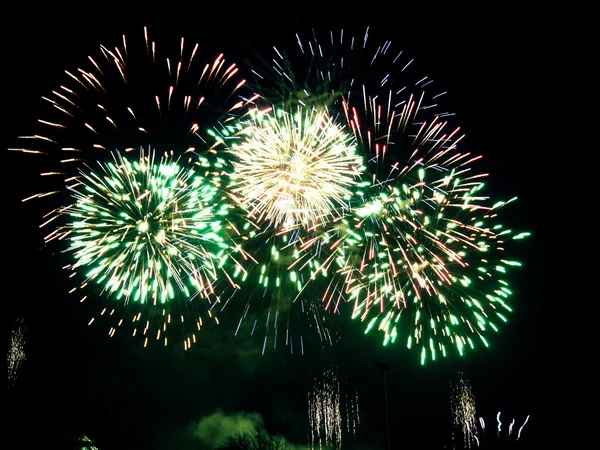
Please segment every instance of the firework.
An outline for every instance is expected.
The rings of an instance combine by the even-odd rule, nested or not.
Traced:
[[[471,166],[479,157],[457,151],[457,130],[444,134],[446,123],[434,123],[430,125],[423,124],[423,132],[412,141],[414,149],[404,164],[392,163],[387,174],[374,169],[372,179],[361,186],[358,196],[365,200],[347,219],[347,232],[338,248],[337,263],[339,276],[344,280],[343,293],[353,306],[352,316],[367,323],[366,332],[375,327],[384,333],[384,345],[397,339],[399,330],[403,330],[407,347],[420,349],[422,364],[428,357],[435,359],[437,353],[447,357],[447,348],[454,348],[462,355],[466,347],[475,348],[474,336],[487,347],[486,332],[496,330],[512,310],[507,300],[511,293],[505,272],[521,263],[503,255],[513,240],[525,237],[528,233],[515,233],[501,224],[498,219],[499,210],[512,201],[491,203],[483,192],[485,174],[476,173]],[[329,304],[332,298],[324,298]]]
[[[150,315],[143,320],[140,310],[133,316],[146,333],[155,322],[158,338],[163,338],[179,298],[202,304],[210,316],[232,303],[242,306],[236,335],[244,328],[263,337],[263,350],[283,344],[304,351],[305,340],[316,333],[320,342],[332,342],[328,316],[344,313],[363,322],[365,331],[381,331],[384,345],[400,340],[420,354],[421,363],[489,344],[487,335],[508,320],[510,289],[508,271],[522,264],[507,255],[513,242],[530,234],[515,232],[500,221],[502,208],[516,199],[496,202],[484,193],[485,174],[476,167],[481,157],[463,149],[461,129],[450,123],[451,113],[441,111],[438,101],[445,95],[430,78],[410,75],[411,60],[388,41],[375,44],[367,31],[355,37],[342,30],[306,39],[296,35],[296,51],[291,55],[276,47],[269,65],[249,63],[250,83],[240,77],[237,65],[226,63],[223,54],[207,61],[183,39],[168,57],[144,34],[144,39],[131,46],[124,36],[122,45],[111,49],[103,45],[85,68],[66,72],[66,82],[44,99],[49,109],[39,121],[40,132],[23,138],[33,145],[13,150],[47,155],[49,189],[30,198],[69,193],[74,197],[51,211],[44,225],[59,224],[45,239],[67,241],[76,261],[66,267],[84,275],[82,287],[93,284],[120,306],[138,305]],[[169,159],[155,163],[155,152],[164,153]],[[109,304],[100,314],[111,316],[115,305]],[[186,348],[196,336],[185,331]],[[202,325],[197,311],[188,322]],[[184,323],[187,307],[176,312]],[[138,158],[123,157],[135,151]],[[245,299],[236,300],[241,289]]]
[[[380,96],[394,101],[393,106],[395,110],[407,104],[409,97],[419,92],[420,102],[417,109],[406,111],[404,125],[410,125],[410,117],[420,110],[436,109],[438,101],[447,93],[436,89],[432,79],[426,76],[415,76],[411,71],[414,60],[398,49],[388,40],[381,42],[370,38],[370,30],[368,26],[362,34],[353,34],[343,29],[323,33],[312,30],[309,36],[296,34],[294,43],[290,42],[291,52],[287,46],[273,46],[274,52],[271,59],[250,60],[247,64],[254,77],[247,82],[265,98],[273,103],[287,108],[298,105],[311,108],[326,108],[335,119],[343,114],[342,101],[356,100],[366,110]],[[378,106],[380,116],[392,112]],[[454,114],[437,111],[442,117]],[[427,90],[431,95],[423,95]]]
[[[401,336],[409,349],[417,349],[423,363],[438,356],[447,356],[451,347],[463,356],[465,349],[489,344],[486,335],[491,330],[497,331],[512,309],[506,300],[512,294],[506,272],[522,264],[505,255],[513,240],[521,239],[530,234],[514,232],[499,221],[500,208],[513,201],[494,201],[483,193],[487,174],[477,171],[478,155],[459,149],[463,134],[449,123],[450,112],[438,112],[438,100],[444,95],[428,77],[408,76],[406,69],[413,63],[387,41],[379,45],[371,45],[368,29],[363,36],[356,38],[340,32],[304,40],[297,36],[298,52],[294,60],[276,48],[272,66],[263,77],[256,69],[257,85],[273,79],[278,83],[271,95],[283,97],[283,104],[299,104],[326,109],[334,119],[354,134],[358,153],[365,157],[366,167],[348,199],[346,214],[322,232],[321,242],[328,242],[322,266],[335,273],[322,298],[325,307],[334,311],[349,304],[351,316],[364,322],[366,332],[375,329],[382,331],[384,346]],[[308,64],[311,69],[305,72],[298,69]]]
[[[384,333],[384,345],[397,339],[400,329],[403,333],[408,348],[415,347],[420,350],[422,364],[438,355],[447,356],[448,348],[455,348],[462,356],[466,347],[475,348],[475,337],[485,346],[489,345],[485,335],[491,330],[497,331],[512,310],[507,301],[512,292],[506,277],[507,270],[522,264],[505,255],[512,242],[530,234],[514,232],[499,221],[499,213],[503,207],[516,199],[494,202],[484,194],[484,180],[487,174],[476,171],[476,163],[481,157],[459,149],[458,144],[463,138],[459,128],[448,128],[448,123],[437,116],[429,122],[422,122],[414,136],[402,131],[405,112],[418,108],[416,100],[411,99],[401,113],[378,119],[378,126],[387,125],[379,131],[368,125],[359,134],[372,137],[363,143],[371,152],[367,171],[371,179],[362,184],[357,194],[363,201],[348,218],[348,231],[343,242],[338,247],[338,272],[344,281],[344,295],[353,305],[352,316],[367,323],[366,332],[375,327]],[[357,115],[348,113],[357,131],[361,129]]]
[[[358,407],[358,395],[356,390],[349,392],[344,383],[340,383],[339,371],[335,368],[328,368],[320,376],[315,377],[313,385],[308,395],[309,435],[309,444],[312,449],[334,448],[341,449],[343,435],[348,434],[354,436],[360,423]]]
[[[48,170],[41,175],[69,181],[71,177],[77,177],[80,166],[87,161],[103,161],[110,157],[110,151],[132,152],[151,147],[181,155],[185,153],[201,151],[208,148],[202,134],[204,128],[212,127],[217,120],[226,123],[239,115],[243,115],[244,106],[252,99],[240,96],[245,84],[236,65],[227,63],[222,53],[211,59],[201,55],[198,44],[189,44],[183,38],[173,46],[165,43],[166,51],[150,38],[145,27],[143,35],[129,40],[124,34],[121,44],[112,48],[102,45],[97,53],[89,56],[85,66],[74,70],[66,70],[63,83],[48,95],[43,96],[41,117],[38,121],[39,130],[33,135],[20,137],[28,146],[11,150],[45,155]]]
[[[475,398],[470,384],[461,376],[457,383],[452,387],[451,400],[451,409],[453,421],[453,440],[454,438],[454,429],[457,429],[463,440],[464,448],[469,449],[473,446],[479,444],[475,403]]]
[[[43,98],[42,116],[38,121],[39,130],[33,135],[21,137],[28,145],[12,150],[44,156],[46,190],[26,198],[56,198],[42,225],[47,231],[45,242],[66,242],[73,259],[64,267],[77,274],[80,286],[72,291],[86,290],[81,301],[89,295],[102,297],[105,305],[99,315],[113,317],[118,328],[128,315],[134,323],[134,334],[142,334],[146,344],[152,329],[157,339],[167,342],[166,331],[171,323],[185,323],[181,336],[186,348],[197,339],[195,333],[202,323],[198,310],[209,310],[220,300],[219,283],[236,287],[225,272],[235,266],[224,263],[236,250],[231,238],[235,231],[225,223],[228,208],[220,191],[219,176],[224,162],[212,153],[203,134],[203,127],[209,128],[217,121],[224,123],[241,114],[248,101],[239,96],[245,84],[235,64],[227,63],[222,53],[211,60],[200,53],[198,44],[191,45],[182,38],[173,48],[160,48],[145,32],[131,40],[123,36],[121,44],[113,48],[104,45],[77,70],[67,70],[62,84]],[[87,291],[92,285],[98,289]]]
[[[98,53],[88,57],[87,64],[75,70],[65,70],[64,82],[49,94],[42,97],[41,117],[35,134],[20,137],[25,146],[8,150],[38,155],[44,158],[45,171],[41,173],[47,184],[47,191],[37,193],[24,200],[60,195],[62,201],[67,187],[81,176],[80,171],[87,164],[110,160],[111,152],[132,153],[151,148],[181,156],[185,154],[203,153],[209,150],[209,145],[203,135],[204,128],[209,129],[217,121],[226,122],[244,114],[245,106],[254,98],[240,96],[245,84],[235,64],[226,62],[222,53],[208,62],[200,54],[198,44],[190,45],[182,38],[174,48],[167,45],[164,53],[150,37],[144,27],[143,38],[130,40],[123,36],[121,45],[113,48],[101,45]]]
[[[20,369],[26,359],[25,346],[25,328],[23,324],[23,319],[18,319],[16,322],[15,327],[11,332],[9,351],[7,357],[8,379],[8,386],[13,387],[17,378]]]
[[[321,225],[339,217],[340,213],[346,206],[351,193],[350,188],[355,185],[362,169],[362,157],[356,153],[353,136],[347,132],[324,110],[297,107],[287,111],[276,109],[274,114],[256,112],[251,123],[241,128],[229,151],[235,171],[233,182],[230,188],[238,203],[254,221],[260,223],[267,222],[274,227],[287,229],[297,227],[308,229]]]
[[[81,301],[85,301],[92,286],[99,286],[97,297],[106,298],[100,316],[116,317],[118,327],[128,315],[134,326],[134,335],[141,331],[146,346],[151,330],[167,344],[167,329],[172,322],[180,324],[184,330],[183,339],[186,348],[197,340],[195,333],[202,325],[201,308],[217,321],[210,311],[218,297],[214,288],[222,280],[230,280],[233,288],[237,287],[226,273],[233,261],[234,245],[227,222],[228,204],[220,198],[218,169],[202,158],[196,158],[193,168],[183,167],[167,155],[159,160],[153,151],[132,161],[116,153],[112,162],[100,163],[82,172],[77,183],[70,187],[75,203],[57,210],[51,219],[65,222],[46,237],[46,241],[63,240],[69,243],[67,250],[73,254],[75,262],[65,267],[74,273],[83,272],[83,283],[70,292],[83,291]],[[116,328],[111,326],[109,334],[114,335]]]

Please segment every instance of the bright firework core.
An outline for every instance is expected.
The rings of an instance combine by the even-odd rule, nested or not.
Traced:
[[[154,239],[161,244],[166,244],[166,232],[162,227],[161,221],[161,217],[154,218],[152,214],[151,214],[138,221],[137,228],[141,236],[147,236],[148,239]]]
[[[354,186],[363,169],[362,157],[357,154],[354,139],[324,110],[298,108],[292,111],[277,110],[275,114],[256,112],[251,123],[240,126],[239,139],[230,151],[235,159],[234,166],[236,170],[232,190],[240,205],[258,222],[268,221],[274,226],[287,228],[299,225],[307,228],[321,224],[340,215],[339,211],[346,206],[351,194],[350,187]]]

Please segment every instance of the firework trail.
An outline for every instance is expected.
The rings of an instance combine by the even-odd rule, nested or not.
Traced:
[[[525,427],[529,421],[531,415],[527,415],[523,421],[519,425],[514,417],[507,423],[503,423],[502,418],[502,412],[497,412],[495,419],[495,426],[486,427],[484,417],[479,417],[480,433],[481,441],[480,448],[501,448],[517,446],[521,441]]]
[[[347,435],[354,436],[360,423],[358,404],[358,395],[356,389],[352,392],[346,392],[345,385],[340,383],[339,371],[333,367],[327,369],[319,376],[313,380],[313,385],[308,395],[309,435],[309,444],[311,449],[335,448],[342,449],[342,436]]]
[[[474,394],[470,385],[461,375],[460,379],[452,386],[451,399],[451,409],[453,421],[453,427],[452,438],[454,442],[454,430],[456,429],[463,440],[463,448],[469,449],[475,446],[479,446],[479,442]]]
[[[25,328],[23,319],[18,319],[15,324],[15,328],[11,332],[9,351],[7,357],[8,379],[8,387],[12,388],[15,384],[20,369],[26,359],[25,346],[26,341],[25,338]]]

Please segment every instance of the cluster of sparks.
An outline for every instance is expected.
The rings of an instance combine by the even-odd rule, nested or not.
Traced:
[[[402,336],[408,349],[417,348],[422,364],[454,348],[460,355],[479,344],[489,346],[486,334],[507,320],[511,290],[505,273],[521,263],[503,255],[512,241],[528,236],[503,226],[498,220],[501,208],[511,202],[493,202],[483,193],[485,174],[474,170],[480,157],[459,149],[463,134],[449,123],[450,113],[435,112],[440,93],[426,76],[409,83],[403,72],[412,64],[388,42],[371,48],[368,30],[362,38],[330,33],[325,41],[297,38],[298,62],[277,50],[269,68],[250,67],[256,81],[247,83],[237,64],[227,64],[223,55],[202,63],[197,44],[190,49],[182,38],[176,57],[164,57],[144,28],[144,46],[129,46],[125,36],[119,48],[100,47],[100,57],[89,57],[90,68],[66,72],[69,81],[44,99],[53,115],[38,121],[44,132],[22,138],[35,144],[13,150],[47,156],[49,170],[41,174],[54,181],[53,187],[29,198],[42,198],[51,195],[70,198],[50,211],[43,225],[60,224],[46,236],[46,241],[66,241],[74,261],[66,266],[81,283],[73,292],[97,287],[96,294],[106,299],[100,315],[118,317],[109,334],[126,320],[119,310],[127,307],[134,334],[143,334],[145,345],[153,328],[156,339],[167,343],[167,328],[177,322],[186,349],[197,340],[196,333],[202,325],[201,310],[218,324],[217,314],[233,303],[243,304],[235,334],[249,321],[251,334],[264,332],[263,350],[280,342],[303,353],[308,328],[316,332],[319,342],[333,343],[327,315],[347,315],[363,322],[365,331],[380,330],[385,346]]]
[[[474,445],[479,446],[476,411],[475,404],[475,398],[471,386],[462,376],[457,383],[453,386],[451,396],[451,409],[453,421],[453,425],[459,432],[463,439],[464,448],[469,449]]]
[[[11,387],[15,384],[20,369],[26,359],[25,346],[25,328],[23,323],[23,319],[19,319],[16,322],[15,327],[11,332],[9,349],[7,357],[8,381],[8,386]]]
[[[312,449],[334,448],[341,449],[343,435],[348,434],[354,437],[360,422],[357,391],[348,392],[342,387],[337,369],[329,367],[322,375],[314,379],[314,383],[308,395],[309,435],[309,444]]]

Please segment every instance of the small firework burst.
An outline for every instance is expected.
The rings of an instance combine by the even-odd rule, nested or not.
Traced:
[[[462,436],[463,445],[465,449],[469,449],[475,445],[479,445],[477,422],[475,403],[475,398],[471,387],[468,381],[461,374],[460,379],[452,386],[451,399],[451,408],[453,423],[453,439],[454,437],[454,430],[457,430],[459,436]]]
[[[14,386],[20,370],[26,360],[25,345],[26,342],[25,337],[25,328],[23,319],[18,319],[16,322],[14,327],[11,332],[9,351],[7,357],[8,379],[8,384],[9,388]]]

